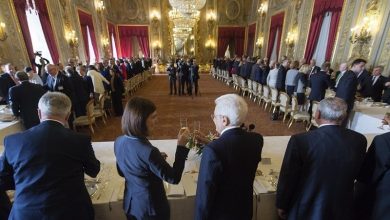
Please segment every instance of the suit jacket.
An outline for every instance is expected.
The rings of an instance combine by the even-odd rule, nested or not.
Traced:
[[[73,100],[74,94],[74,92],[72,88],[72,85],[68,77],[60,73],[58,73],[56,82],[54,84],[55,79],[50,75],[48,77],[45,85],[44,86],[45,89],[49,91],[54,91],[61,92],[65,94],[72,100]]]
[[[337,89],[336,90],[336,94],[335,96],[340,98],[344,100],[348,105],[348,111],[350,111],[353,109],[358,83],[358,81],[355,73],[349,70],[350,71],[345,72],[343,76],[340,78]]]
[[[314,68],[311,68],[308,76],[309,78],[310,79],[312,75],[321,71],[321,68],[318,66],[314,66]]]
[[[284,156],[277,189],[276,204],[277,208],[285,210],[288,214],[288,220],[314,219],[317,220],[340,220],[351,219],[353,196],[354,182],[362,165],[366,149],[367,142],[365,137],[357,132],[334,125],[327,125],[310,132],[294,135],[291,137]]]
[[[355,212],[357,213],[356,219],[360,219],[365,220],[370,219],[374,220],[379,219],[390,219],[390,169],[390,133],[384,133],[386,134],[379,135],[375,137],[367,153],[361,170],[358,178],[356,196],[356,204],[357,204]]]
[[[0,189],[0,219],[8,219],[10,212],[12,206],[10,201],[7,195],[4,190]]]
[[[330,86],[330,82],[329,77],[325,72],[321,71],[316,73],[311,76],[309,82],[311,89],[308,99],[314,101],[320,101],[325,98],[326,89]]]
[[[124,209],[128,217],[132,217],[138,219],[169,219],[169,207],[162,179],[173,184],[177,184],[180,182],[185,162],[189,149],[183,146],[177,146],[175,160],[172,168],[161,155],[159,150],[155,147],[146,139],[138,138],[131,136],[122,136],[117,138],[114,145],[114,149],[117,162],[118,173],[126,179],[124,197]]]
[[[253,198],[253,182],[258,164],[261,160],[261,153],[263,145],[263,137],[259,134],[245,131],[240,128],[233,128],[224,132],[221,137],[208,144],[203,150],[197,186],[196,200],[195,219],[200,220],[234,220],[238,219],[243,220],[249,220],[252,218]]]
[[[9,100],[9,95],[8,93],[10,88],[16,85],[12,78],[11,77],[8,73],[4,73],[0,75],[0,96],[1,98],[2,96],[3,100],[0,99],[0,104],[8,104]]]
[[[380,75],[378,79],[376,81],[373,85],[372,76],[367,79],[368,82],[369,80],[369,96],[376,102],[380,102],[382,98],[382,94],[384,89],[385,89],[385,83],[387,82],[387,78],[381,75]]]
[[[24,81],[20,84],[10,88],[9,93],[10,101],[13,113],[15,116],[20,117],[25,128],[28,129],[40,123],[37,110],[38,108],[38,104],[39,100],[46,91],[44,90],[42,86],[35,84],[31,83],[28,81]]]
[[[10,216],[11,219],[37,220],[42,219],[94,219],[94,213],[91,200],[84,183],[84,173],[92,177],[96,177],[100,169],[100,163],[96,158],[92,149],[90,137],[71,131],[58,122],[48,120],[26,131],[5,137],[4,142],[5,149],[3,154],[0,159],[0,183],[9,182],[14,181],[15,193],[14,201]],[[8,184],[10,189],[12,184]]]
[[[358,87],[357,92],[359,92],[361,96],[365,97],[369,97],[370,95],[370,89],[372,81],[370,79],[370,75],[368,71],[364,69],[362,73],[357,77],[358,83]]]
[[[283,65],[280,65],[278,72],[278,76],[276,82],[276,89],[279,91],[284,91],[285,87],[285,82],[286,78],[287,70]]]

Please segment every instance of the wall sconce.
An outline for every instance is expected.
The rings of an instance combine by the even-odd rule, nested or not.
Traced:
[[[351,29],[351,35],[349,39],[352,44],[361,44],[359,45],[369,44],[372,38],[372,34],[376,31],[376,29],[378,26],[378,19],[376,14],[372,14],[365,17],[364,16],[362,23],[358,25],[357,25]]]
[[[295,46],[295,42],[297,37],[297,35],[296,31],[289,31],[287,34],[287,36],[285,40],[286,44],[289,48],[293,48]]]
[[[206,19],[208,26],[210,34],[213,29],[216,21],[217,16],[215,12],[213,11],[215,10],[209,10],[206,15]]]
[[[161,47],[161,42],[157,40],[152,43],[152,48],[157,51],[155,52],[158,54],[160,52],[162,45]]]
[[[214,41],[211,37],[210,35],[207,41],[206,40],[205,46],[207,50],[212,51],[215,47],[216,46]]]
[[[109,42],[108,38],[104,37],[102,37],[101,41],[103,48],[107,48],[109,46]]]
[[[262,2],[260,6],[257,11],[258,11],[258,12],[261,16],[266,14],[266,13],[268,9],[268,3],[265,1],[266,2]]]
[[[5,30],[5,26],[6,27],[4,22],[0,22],[0,39],[1,41],[5,41],[7,38],[7,34]]]
[[[98,1],[96,1],[96,10],[99,12],[103,12],[105,10],[104,1],[102,0]]]
[[[256,44],[257,47],[261,49],[263,45],[264,39],[264,37],[263,36],[259,36],[255,44]]]
[[[66,31],[65,38],[67,41],[72,50],[72,56],[73,58],[77,57],[77,49],[79,45],[78,42],[78,37],[76,36],[76,32],[73,30],[69,31]]]

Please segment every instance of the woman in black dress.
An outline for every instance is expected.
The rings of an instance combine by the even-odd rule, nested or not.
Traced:
[[[111,89],[111,95],[112,103],[115,115],[118,116],[122,116],[123,112],[122,95],[124,91],[124,87],[123,82],[120,76],[120,72],[118,68],[116,66],[112,66],[114,67],[110,70],[111,78],[111,83],[110,81]]]

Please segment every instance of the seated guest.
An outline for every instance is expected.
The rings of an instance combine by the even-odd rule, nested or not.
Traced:
[[[384,133],[386,134],[379,135],[375,137],[367,153],[359,175],[357,181],[355,188],[356,194],[355,198],[356,202],[356,219],[366,220],[370,219],[374,220],[381,219],[390,219],[390,168],[390,133]],[[389,123],[388,119],[385,119],[387,124]]]
[[[9,219],[75,219],[94,220],[94,212],[91,200],[84,183],[84,173],[95,178],[100,169],[100,163],[96,158],[92,149],[90,137],[70,130],[64,127],[70,114],[71,101],[65,94],[57,92],[48,92],[39,99],[38,112],[41,124],[23,132],[7,136],[4,140],[4,152],[0,158],[0,185],[5,182],[14,182],[15,196]]]
[[[291,96],[294,92],[296,85],[295,79],[298,73],[298,69],[299,63],[298,61],[293,61],[290,65],[290,69],[287,71],[285,84],[285,88],[288,95]]]
[[[4,68],[4,74],[3,72],[0,76],[0,105],[3,105],[8,104],[9,100],[9,96],[8,93],[10,88],[16,85],[16,83],[14,79],[15,69],[13,65],[9,63],[3,66]]]
[[[248,220],[252,219],[253,197],[253,182],[258,164],[261,160],[261,153],[263,145],[263,138],[260,134],[243,130],[240,126],[245,120],[248,112],[248,108],[247,104],[243,98],[235,94],[228,94],[220,97],[215,100],[215,109],[212,117],[217,131],[221,137],[207,144],[203,150],[197,185],[196,200],[195,219],[200,220],[210,219],[237,220]]]
[[[298,104],[298,105],[302,105],[301,106],[305,104],[305,95],[307,84],[307,74],[309,73],[310,69],[309,65],[307,64],[303,64],[299,70],[299,71],[294,80],[297,82],[295,82],[296,86],[294,92],[297,98]]]
[[[383,89],[384,91],[386,81],[387,81],[386,77],[385,77],[381,75],[383,71],[384,67],[382,66],[376,66],[373,70],[372,76],[369,79],[370,83],[369,84],[369,94],[373,101],[376,102],[380,102],[382,97]]]
[[[43,83],[39,75],[30,67],[25,67],[24,71],[26,72],[28,76],[31,83],[36,84],[43,86]]]
[[[20,84],[10,88],[9,93],[10,98],[10,102],[12,109],[13,113],[16,117],[20,117],[21,122],[26,130],[39,124],[40,120],[39,119],[37,110],[38,108],[38,104],[39,100],[42,96],[46,92],[41,85],[34,84],[29,82],[29,76],[24,72],[18,71],[16,74],[16,78],[20,83]]]
[[[160,151],[149,142],[147,138],[154,131],[157,118],[156,106],[150,101],[144,98],[134,97],[127,104],[122,119],[122,130],[124,135],[117,138],[114,145],[114,149],[117,162],[118,173],[125,178],[124,210],[128,219],[155,219],[168,220],[170,217],[170,210],[163,183],[163,180],[173,184],[178,184],[181,179],[185,161],[189,151],[185,146],[189,137],[189,132],[186,127],[179,131],[175,157],[175,161],[172,167],[166,162]]]
[[[279,216],[283,219],[299,220],[303,219],[328,220],[339,220],[352,219],[352,210],[354,182],[362,165],[367,143],[366,139],[363,135],[351,130],[339,126],[346,116],[347,106],[345,102],[339,98],[326,98],[320,102],[317,110],[315,114],[315,119],[320,128],[304,133],[291,136],[284,157],[277,187],[276,204]]]
[[[267,77],[267,81],[266,79],[267,85],[271,88],[276,88],[276,81],[277,81],[279,65],[276,61],[272,60],[270,63],[270,67],[271,69]]]

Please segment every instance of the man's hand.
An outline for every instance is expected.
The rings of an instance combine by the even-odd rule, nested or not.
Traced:
[[[278,214],[281,219],[287,219],[287,214],[285,210],[281,209],[277,209]]]

